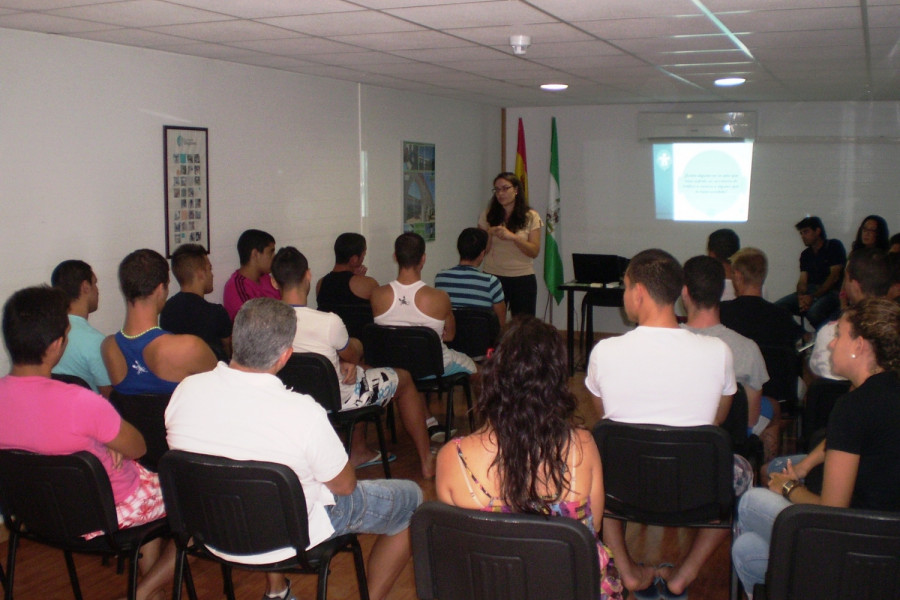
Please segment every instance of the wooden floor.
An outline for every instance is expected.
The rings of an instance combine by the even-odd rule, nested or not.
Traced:
[[[15,597],[24,600],[73,598],[62,553],[24,540],[20,546],[16,570]],[[688,548],[694,532],[686,529],[666,529],[632,524],[627,527],[627,541],[633,557],[647,564],[678,561]],[[85,600],[110,600],[124,596],[126,583],[124,575],[116,576],[114,564],[103,566],[97,557],[79,556],[76,561]],[[729,540],[720,546],[690,589],[690,597],[695,600],[723,600],[728,598],[729,564]],[[422,481],[418,471],[418,463],[411,441],[398,425],[399,443],[392,449],[399,457],[392,467],[393,477],[413,479],[422,486],[426,500],[435,499],[434,481]],[[336,600],[358,598],[351,559],[341,555],[332,562],[332,574],[329,580],[329,599]],[[219,566],[203,561],[192,561],[191,566],[200,599],[223,599]],[[237,598],[259,600],[264,589],[264,575],[257,573],[234,571]],[[570,381],[570,386],[579,399],[578,415],[589,428],[598,419],[583,383],[584,372],[578,372]],[[412,600],[416,598],[411,561],[400,577],[389,598],[393,600]],[[315,598],[315,576],[292,575],[293,588],[298,598]],[[379,466],[358,471],[359,478],[378,478],[382,473]],[[373,540],[373,536],[361,535],[360,539],[367,556]],[[0,558],[6,566],[7,547],[5,543],[0,546]],[[466,431],[464,418],[458,416],[457,425],[462,432]],[[460,399],[456,413],[462,416],[465,404]],[[437,406],[432,406],[436,414],[442,414]]]

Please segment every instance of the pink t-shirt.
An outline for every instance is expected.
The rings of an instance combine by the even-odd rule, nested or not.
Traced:
[[[233,322],[237,313],[245,302],[251,299],[259,297],[281,298],[280,292],[272,285],[269,274],[262,275],[258,283],[241,275],[240,271],[236,270],[226,283],[223,289],[223,304]]]
[[[19,449],[47,455],[62,455],[87,450],[99,458],[109,477],[116,504],[128,498],[139,486],[139,477],[136,464],[130,460],[123,460],[119,469],[115,468],[105,445],[118,435],[121,425],[121,417],[105,398],[85,388],[38,376],[22,377],[9,375],[0,379],[0,449]]]

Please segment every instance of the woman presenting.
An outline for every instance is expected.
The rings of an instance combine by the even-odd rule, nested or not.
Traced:
[[[734,566],[748,593],[752,593],[753,586],[764,581],[768,566],[769,544],[775,517],[793,502],[837,507],[895,511],[900,508],[900,418],[900,305],[885,299],[865,299],[845,311],[838,323],[836,336],[830,345],[834,372],[849,379],[855,388],[838,400],[829,418],[826,440],[806,457],[791,457],[781,473],[770,468],[769,489],[755,487],[742,497],[739,507],[738,529],[741,533],[732,548]],[[804,487],[802,480],[811,468],[824,462],[824,474],[821,496]]]
[[[532,260],[540,253],[540,232],[543,225],[540,215],[529,207],[520,180],[514,173],[502,172],[493,181],[493,196],[488,207],[480,216],[478,226],[490,234],[483,264],[483,271],[497,276],[501,283],[509,311],[514,316],[520,314],[535,315],[536,309],[537,283]]]

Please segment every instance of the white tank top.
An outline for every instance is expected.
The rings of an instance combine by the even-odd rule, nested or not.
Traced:
[[[415,298],[417,291],[426,286],[425,282],[421,280],[409,285],[401,284],[395,280],[390,282],[394,295],[393,303],[386,312],[374,318],[374,322],[380,325],[401,326],[415,325],[428,327],[435,331],[442,340],[444,328],[444,321],[428,316],[418,309],[415,303]]]

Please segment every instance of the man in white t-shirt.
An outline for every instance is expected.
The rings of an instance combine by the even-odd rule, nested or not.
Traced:
[[[660,249],[644,250],[631,259],[625,275],[624,307],[628,318],[639,325],[636,329],[621,336],[603,340],[594,347],[590,357],[585,384],[594,396],[598,414],[605,418],[628,423],[649,423],[673,426],[695,426],[721,423],[727,415],[736,386],[731,352],[725,343],[716,338],[700,336],[679,327],[673,306],[680,295],[684,284],[683,269],[672,256]],[[724,529],[700,529],[687,556],[682,563],[674,567],[655,568],[637,563],[628,555],[622,521],[606,518],[603,525],[603,538],[612,550],[625,587],[648,595],[656,593],[656,577],[661,577],[672,594],[681,594],[695,578],[706,559],[729,534]]]
[[[293,307],[296,315],[297,329],[293,342],[294,352],[311,352],[323,355],[332,362],[339,379],[343,408],[350,409],[370,404],[385,405],[395,397],[404,426],[412,439],[419,455],[423,477],[427,479],[435,476],[434,457],[430,450],[430,443],[425,422],[425,407],[408,372],[402,369],[382,368],[364,368],[360,365],[363,355],[363,347],[358,339],[350,337],[344,323],[338,315],[313,309],[307,306],[312,276],[306,257],[294,247],[289,246],[279,249],[272,262],[271,271],[273,285],[281,292],[282,300]],[[365,441],[365,427],[361,422],[355,429],[351,443],[350,462],[355,466],[378,464],[381,459],[380,453],[367,448]]]
[[[341,442],[330,424],[325,410],[310,397],[287,390],[276,375],[290,358],[296,327],[296,315],[290,306],[272,298],[256,298],[245,303],[236,316],[233,332],[233,355],[230,365],[220,362],[214,370],[186,378],[175,390],[165,414],[169,448],[242,460],[275,462],[289,466],[298,476],[306,498],[311,547],[333,536],[351,532],[379,534],[369,557],[367,571],[370,598],[383,600],[411,556],[408,528],[412,514],[422,500],[421,490],[414,482],[394,479],[358,481]],[[266,598],[294,599],[289,582],[281,573],[268,573]],[[228,557],[247,564],[265,564],[289,558],[296,552],[293,548],[284,548],[261,555]]]

